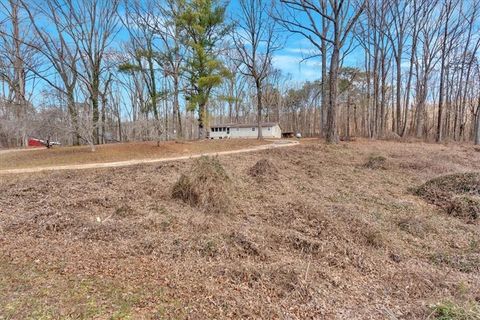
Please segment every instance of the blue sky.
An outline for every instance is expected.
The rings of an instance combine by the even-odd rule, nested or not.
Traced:
[[[301,35],[283,32],[284,45],[283,48],[275,53],[273,61],[275,68],[280,69],[284,75],[289,75],[293,83],[299,83],[307,81],[312,81],[321,78],[321,65],[320,58],[316,58],[305,60],[305,58],[313,54],[317,54],[318,52],[309,41]],[[344,59],[344,66],[362,67],[363,61],[363,53],[356,49]],[[231,0],[228,5],[228,15],[234,18],[240,12],[239,7],[238,0]]]
[[[276,52],[273,59],[273,63],[276,68],[281,70],[283,74],[289,82],[289,85],[299,85],[303,82],[316,80],[321,77],[321,66],[319,58],[304,60],[305,57],[310,56],[317,53],[310,42],[302,36],[297,34],[291,34],[284,32],[283,39],[284,45],[282,49]],[[344,65],[361,67],[363,62],[363,54],[357,50],[346,58]],[[233,18],[240,12],[239,7],[238,0],[233,0],[228,3],[228,9],[227,16]],[[113,45],[120,48],[121,43],[128,40],[128,32],[122,27],[117,35]],[[50,28],[47,24],[46,29]]]
[[[304,57],[310,56],[313,50],[308,40],[305,39],[298,36],[292,37],[286,40],[284,48],[276,53],[273,62],[276,68],[280,69],[284,74],[290,74],[293,81],[298,82],[310,81],[319,79],[321,76],[321,62],[319,58],[304,60]],[[362,55],[358,51],[350,54],[345,58],[344,65],[356,67],[362,67],[363,59]]]

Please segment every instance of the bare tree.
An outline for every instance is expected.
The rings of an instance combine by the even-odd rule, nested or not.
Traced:
[[[307,39],[317,48],[322,52],[322,41],[328,43],[331,47],[329,70],[329,99],[326,124],[326,142],[335,144],[338,140],[336,121],[337,97],[338,89],[338,74],[340,66],[340,59],[341,51],[349,38],[349,35],[363,11],[367,2],[366,0],[356,2],[349,0],[333,0],[322,2],[318,2],[314,0],[281,0],[285,10],[278,18],[288,31],[302,35]],[[328,36],[324,36],[322,23],[328,23]]]
[[[17,145],[26,146],[29,132],[29,119],[34,108],[30,102],[31,93],[35,85],[35,75],[30,71],[38,67],[38,61],[36,56],[36,52],[32,47],[34,40],[31,33],[31,26],[22,19],[21,12],[21,4],[19,0],[9,0],[0,3],[1,20],[0,27],[0,81],[8,87],[3,89],[4,106],[7,110],[6,120],[15,124],[15,135],[19,142]],[[29,61],[31,68],[26,65],[26,61]],[[27,86],[30,93],[27,93]]]
[[[181,14],[183,9],[182,2],[177,0],[165,0],[165,5],[158,5],[159,11],[163,18],[161,21],[158,21],[154,29],[161,40],[163,45],[160,56],[160,60],[164,67],[164,71],[166,76],[170,77],[172,83],[173,107],[173,113],[172,129],[177,138],[183,137],[183,133],[181,116],[179,98],[181,87],[182,68],[184,63],[185,48],[182,44],[180,37],[181,28],[178,23],[178,18]]]
[[[60,4],[57,0],[45,0],[40,3],[26,2],[21,0],[22,5],[27,13],[34,30],[38,44],[34,48],[46,59],[46,63],[52,66],[61,80],[61,84],[58,83],[49,70],[46,72],[39,72],[34,68],[29,67],[34,72],[51,86],[63,94],[66,99],[66,103],[72,125],[73,141],[73,145],[78,145],[80,138],[77,117],[75,91],[77,84],[78,76],[77,65],[79,58],[79,52],[78,47],[69,45],[63,30],[64,26],[69,22],[64,20],[65,16],[59,15],[56,10]],[[40,16],[48,21],[49,25],[53,27],[48,30],[43,26],[39,26],[38,21]],[[30,63],[26,62],[27,66]]]
[[[276,21],[272,18],[271,9],[273,4],[265,0],[240,0],[240,9],[241,13],[239,18],[236,32],[234,34],[233,38],[237,52],[237,60],[240,66],[245,68],[240,68],[240,72],[246,76],[251,77],[255,85],[257,105],[257,115],[258,139],[262,139],[262,127],[263,97],[264,81],[272,69],[271,63],[274,52],[280,48],[280,44]]]
[[[118,31],[118,22],[117,9],[119,4],[119,0],[82,0],[78,1],[70,0],[54,0],[58,2],[56,8],[57,15],[61,15],[66,24],[62,26],[64,31],[73,42],[79,52],[81,66],[78,70],[79,77],[87,89],[92,110],[93,130],[94,141],[97,144],[101,143],[100,130],[101,125],[99,121],[105,119],[100,119],[100,106],[102,102],[101,95],[106,93],[111,78],[107,75],[108,67],[105,62],[105,57],[106,51],[110,45]],[[102,108],[107,107],[102,104]]]
[[[412,0],[391,0],[387,3],[392,22],[390,26],[386,26],[387,34],[388,38],[391,43],[392,52],[394,57],[396,68],[396,80],[395,85],[396,89],[395,96],[395,106],[396,110],[392,119],[392,131],[397,132],[400,136],[403,130],[402,127],[402,62],[403,54],[406,42],[409,35],[411,24],[410,22],[412,18],[414,9],[411,4]],[[404,112],[407,113],[408,109],[408,105],[406,105]]]
[[[455,7],[457,6],[458,2],[451,0],[445,0],[442,8],[441,17],[443,20],[444,25],[440,51],[441,51],[441,57],[439,93],[438,111],[437,124],[436,141],[441,142],[443,138],[443,127],[442,129],[443,122],[444,100],[445,94],[444,90],[445,84],[445,75],[448,59],[453,47],[458,39],[458,33],[460,29],[460,24],[458,20],[454,20]]]

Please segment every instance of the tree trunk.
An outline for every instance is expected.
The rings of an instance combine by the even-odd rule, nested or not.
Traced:
[[[75,103],[73,88],[68,88],[67,91],[67,108],[69,112],[71,119],[73,129],[72,136],[72,140],[74,146],[79,145],[80,141],[79,129],[78,124],[78,116],[76,108]]]
[[[261,124],[262,120],[262,86],[260,80],[257,79],[255,83],[256,83],[257,99],[257,117],[258,135],[258,139],[263,139],[262,128]]]
[[[336,131],[336,114],[337,92],[337,84],[339,61],[339,46],[337,42],[333,47],[330,66],[329,79],[329,102],[327,116],[327,122],[326,143],[338,143],[338,137]]]
[[[401,66],[402,60],[402,53],[403,49],[401,43],[399,43],[398,51],[396,59],[396,68],[397,66],[396,79],[396,114],[395,131],[400,135],[402,134],[401,121],[402,121],[401,116],[401,101],[402,71]],[[407,112],[407,107],[406,105],[405,112]]]
[[[173,122],[174,130],[176,130],[176,136],[177,138],[181,138],[183,137],[183,133],[181,120],[181,116],[179,106],[179,87],[178,78],[176,75],[173,82],[173,108],[174,118]],[[176,125],[174,124],[177,123]]]
[[[445,67],[447,56],[448,27],[449,25],[451,2],[446,4],[446,18],[444,30],[442,47],[441,54],[441,63],[440,76],[439,93],[438,112],[437,123],[436,142],[441,142],[443,138],[443,110],[444,106],[443,105],[444,95]]]
[[[404,137],[406,133],[407,123],[408,119],[408,115],[410,100],[410,96],[411,86],[413,74],[413,68],[415,60],[415,53],[417,40],[416,31],[414,30],[413,42],[412,45],[409,70],[407,84],[406,88],[405,101],[404,121],[401,133],[401,136]],[[398,98],[397,96],[397,100],[398,102]]]
[[[347,115],[346,132],[346,140],[349,141],[350,141],[350,113],[351,101],[351,97],[349,93],[347,101]]]
[[[322,78],[321,79],[322,83],[321,90],[321,103],[322,107],[321,116],[321,121],[320,128],[322,136],[325,136],[326,120],[326,114],[325,110],[327,106],[327,71],[327,44],[325,40],[321,40],[321,47],[322,65],[321,74]],[[322,33],[325,38],[327,35],[327,25],[325,21],[323,21],[323,29]]]
[[[199,111],[198,109],[199,114],[198,123],[198,139],[205,139],[206,137],[206,115],[207,117],[206,110],[206,103],[201,103],[199,106]]]
[[[102,116],[101,121],[101,129],[102,134],[101,137],[101,141],[104,145],[105,141],[106,133],[106,109],[107,99],[105,95],[103,93],[102,97],[101,116]]]
[[[478,102],[476,116],[475,133],[475,139],[474,141],[475,145],[480,145],[480,99],[479,97]]]
[[[438,90],[438,106],[437,129],[437,133],[435,139],[437,142],[441,142],[443,138],[443,101],[445,82],[445,62],[446,58],[445,55],[445,51],[443,51],[442,54],[442,61],[440,69],[440,86]],[[444,47],[446,45],[445,41],[444,43]]]
[[[93,139],[92,143],[94,144],[98,144],[100,143],[99,136],[100,138],[99,129],[99,124],[98,126],[99,118],[99,106],[98,91],[97,93],[93,92],[91,98],[93,113],[92,119],[93,125]]]

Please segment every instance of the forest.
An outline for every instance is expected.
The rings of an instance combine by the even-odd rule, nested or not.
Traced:
[[[217,0],[4,0],[0,4],[0,148],[24,147],[29,137],[56,140],[65,145],[88,144],[92,146],[112,142],[205,138],[210,124],[278,122],[284,131],[299,133],[304,137],[321,137],[331,143],[358,137],[377,139],[397,139],[408,138],[439,142],[458,141],[480,144],[480,65],[478,57],[480,42],[480,1],[430,0],[241,0],[230,3]],[[302,57],[298,63],[318,75],[312,79],[287,73],[279,58],[287,46],[297,48]]]

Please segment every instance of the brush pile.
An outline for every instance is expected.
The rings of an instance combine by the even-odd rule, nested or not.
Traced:
[[[480,173],[476,172],[470,173],[461,173],[441,176],[428,181],[417,189],[416,193],[428,202],[436,205],[442,208],[452,215],[464,218],[471,221],[477,220],[480,216]]]
[[[213,157],[201,157],[194,162],[190,170],[186,173],[182,174],[178,180],[174,185],[171,192],[172,197],[180,200],[192,206],[214,214],[226,213],[230,211],[231,205],[231,181],[218,159]]]

